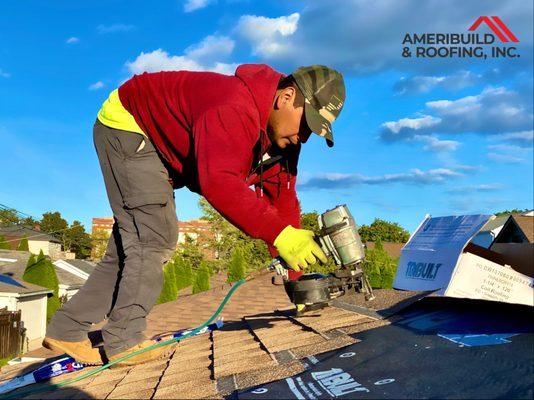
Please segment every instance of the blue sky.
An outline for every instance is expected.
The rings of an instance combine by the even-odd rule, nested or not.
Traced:
[[[92,142],[92,125],[99,107],[110,92],[134,73],[167,69],[213,70],[230,74],[240,63],[266,63],[287,74],[300,65],[319,64],[333,66],[346,76],[347,98],[344,110],[334,126],[336,145],[331,149],[314,136],[304,147],[300,160],[298,188],[303,211],[323,210],[346,202],[359,224],[369,224],[376,217],[394,221],[413,231],[427,212],[435,216],[458,214],[490,213],[509,208],[533,208],[533,99],[532,2],[524,1],[347,1],[276,1],[216,0],[159,1],[156,8],[143,1],[3,1],[0,19],[0,133],[3,167],[0,202],[37,217],[46,211],[57,210],[70,222],[77,218],[90,230],[91,217],[111,215]],[[515,45],[520,58],[486,59],[463,58],[423,59],[402,57],[402,41],[406,33],[464,33],[480,15],[499,16],[520,41]],[[178,218],[185,220],[200,216],[196,196],[183,189],[176,192]],[[492,33],[483,23],[476,32]]]

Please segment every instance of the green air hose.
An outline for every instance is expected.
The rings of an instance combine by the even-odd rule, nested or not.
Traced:
[[[136,355],[180,341],[189,337],[193,336],[210,324],[216,319],[232,295],[239,286],[245,283],[245,279],[243,279],[234,283],[231,288],[222,301],[217,309],[207,321],[192,330],[188,333],[178,338],[173,338],[166,341],[160,342],[145,348],[133,352],[116,360],[84,374],[78,377],[60,383],[47,385],[39,388],[18,392],[5,396],[0,396],[0,398],[7,399],[20,398],[29,395],[57,389],[82,380],[98,373],[112,366]]]

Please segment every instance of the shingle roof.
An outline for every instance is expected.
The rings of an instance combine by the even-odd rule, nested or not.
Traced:
[[[401,255],[401,251],[405,243],[383,242],[382,241],[382,245],[385,251],[390,257],[395,258],[399,258]],[[374,249],[375,247],[375,243],[373,242],[366,242],[365,244],[368,249]]]
[[[503,216],[497,217],[488,221],[480,230],[480,232],[492,231],[493,230],[504,225],[509,217],[510,216],[507,215]]]
[[[0,250],[0,258],[11,259],[16,259],[16,262],[0,261],[0,273],[8,275],[21,280],[26,268],[27,262],[30,256],[30,252]],[[64,284],[70,286],[82,286],[86,281],[58,267],[53,264],[60,284]],[[91,264],[85,263],[89,265]]]
[[[36,241],[48,241],[56,243],[60,243],[60,241],[54,237],[45,232],[39,231],[28,227],[22,226],[12,226],[8,227],[0,227],[0,235],[21,238],[25,236],[29,238],[29,240]]]
[[[226,322],[221,330],[182,341],[168,358],[132,367],[117,368],[105,371],[76,384],[76,388],[50,395],[61,398],[72,397],[75,390],[83,392],[82,397],[107,398],[220,398],[237,390],[288,377],[307,369],[306,357],[344,347],[359,342],[349,334],[384,325],[390,322],[339,308],[332,307],[297,318],[282,286],[272,286],[272,274],[261,274],[240,287],[235,293],[221,314]],[[155,306],[147,319],[148,326],[147,335],[153,335],[196,326],[206,320],[214,311],[228,290],[230,285],[222,285],[206,292],[182,297],[175,301]],[[92,367],[78,373],[65,375],[52,379],[53,384],[89,371]],[[17,368],[9,368],[0,378],[5,379],[16,374]],[[51,352],[40,352],[27,355],[38,356],[51,356]]]
[[[530,216],[518,215],[513,215],[512,217],[516,223],[523,232],[527,238],[530,243],[534,243],[534,217]]]
[[[91,274],[96,266],[97,265],[92,262],[80,259],[64,259],[66,260],[61,260],[79,269],[84,272]]]
[[[33,284],[25,282],[21,280],[8,275],[4,275],[9,279],[0,281],[0,292],[5,293],[15,293],[24,294],[40,292],[52,292],[50,289]],[[13,281],[18,284],[12,284],[8,281]]]
[[[58,267],[54,265],[54,266],[58,280],[60,284],[67,285],[70,287],[82,287],[85,282],[85,280],[73,274]]]
[[[27,264],[29,258],[31,253],[30,252],[20,251],[0,250],[0,258],[15,260],[15,262],[5,261],[0,261],[0,273],[5,274],[21,279]]]

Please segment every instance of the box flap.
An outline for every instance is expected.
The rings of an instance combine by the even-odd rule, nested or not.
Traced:
[[[393,287],[398,289],[409,290],[435,290],[447,287],[460,255],[465,246],[491,217],[490,215],[466,215],[464,216],[454,216],[431,218],[425,218],[414,234],[403,248]]]

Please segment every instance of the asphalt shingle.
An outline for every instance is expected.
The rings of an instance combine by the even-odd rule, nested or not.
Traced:
[[[69,398],[150,398],[157,399],[180,398],[219,398],[233,391],[292,376],[305,370],[307,365],[301,360],[309,356],[341,348],[359,342],[347,334],[389,323],[385,321],[376,321],[367,316],[354,312],[332,307],[317,311],[298,318],[294,317],[294,312],[288,312],[290,304],[282,287],[271,285],[271,274],[264,274],[256,277],[238,289],[223,312],[226,322],[222,329],[180,341],[173,352],[166,358],[135,366],[109,369],[72,387]],[[152,335],[193,327],[208,318],[229,289],[230,285],[223,285],[210,291],[190,296],[185,296],[173,302],[162,304],[154,308],[148,319],[148,330]],[[9,368],[0,372],[0,382],[17,373],[17,368]],[[41,398],[65,394],[57,391],[40,394]],[[57,382],[73,378],[73,373],[53,379]],[[87,368],[76,375],[91,370]]]

